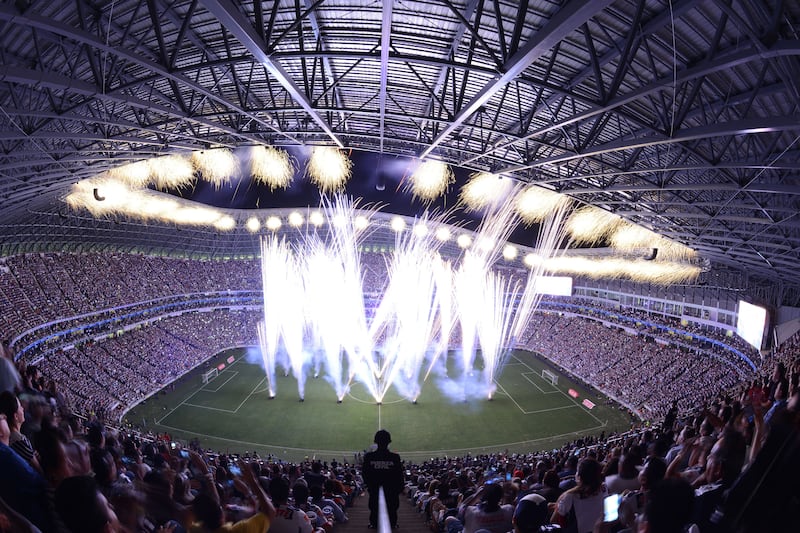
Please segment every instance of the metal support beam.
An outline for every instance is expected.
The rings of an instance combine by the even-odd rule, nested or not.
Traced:
[[[339,148],[345,147],[332,130],[325,120],[311,104],[309,100],[285,69],[279,64],[271,60],[266,50],[267,45],[246,17],[230,2],[226,0],[201,0],[207,9],[219,20],[221,24],[237,38],[253,56],[255,60],[263,65],[267,70],[289,94],[294,101],[298,103]]]
[[[511,173],[547,165],[559,164],[578,159],[597,156],[606,153],[624,151],[638,148],[680,143],[693,140],[734,135],[742,135],[769,132],[788,131],[794,131],[800,121],[800,117],[794,116],[786,117],[773,117],[753,119],[747,119],[725,123],[686,129],[678,132],[674,136],[670,137],[635,139],[623,139],[600,145],[582,153],[566,152],[565,154],[541,159],[531,163],[512,166],[498,171],[498,173]]]
[[[383,153],[384,149],[385,127],[384,129],[385,117],[385,112],[387,91],[389,54],[391,42],[392,9],[393,1],[384,1],[382,8],[381,49],[379,107],[379,117],[380,153]]]
[[[487,102],[504,87],[520,75],[525,69],[559,42],[613,2],[613,0],[600,0],[589,2],[582,0],[573,0],[554,15],[552,19],[541,29],[533,35],[529,41],[501,68],[501,74],[486,84],[456,116],[449,126],[438,135],[427,149],[421,154],[423,158],[430,154],[438,145],[460,127]]]

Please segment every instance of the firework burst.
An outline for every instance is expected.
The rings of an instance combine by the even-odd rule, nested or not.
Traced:
[[[239,165],[238,160],[230,150],[226,149],[214,149],[193,152],[191,158],[191,162],[194,168],[200,175],[203,180],[212,184],[214,188],[218,189],[225,185],[229,184],[233,176],[239,174]]]
[[[408,187],[414,197],[426,203],[430,203],[445,193],[447,189],[455,180],[455,175],[448,165],[439,161],[429,160],[421,162],[411,176]]]
[[[168,155],[149,160],[150,174],[153,183],[159,190],[174,189],[181,189],[190,186],[194,181],[194,169],[189,159],[178,155]]]
[[[553,192],[538,186],[528,186],[519,192],[514,199],[517,214],[520,217],[524,224],[529,225],[540,222],[551,213],[568,206],[572,202],[569,198],[561,194]]]
[[[267,186],[270,190],[281,189],[287,189],[291,184],[293,180],[295,172],[295,166],[294,161],[286,151],[266,146],[254,146],[251,150],[251,174],[256,182]]]
[[[324,146],[320,146],[314,148],[311,156],[307,164],[306,173],[314,184],[315,183],[322,193],[325,194],[342,190],[352,174],[352,169],[353,163],[344,152],[336,148]]]
[[[566,230],[576,244],[582,244],[593,245],[601,242],[612,234],[624,221],[618,216],[598,208],[591,206],[586,206],[575,211],[568,219],[566,225]]]
[[[475,211],[491,207],[496,206],[508,198],[513,188],[513,180],[493,173],[480,172],[471,175],[470,179],[462,188],[459,195],[460,202],[465,206],[467,211]]]

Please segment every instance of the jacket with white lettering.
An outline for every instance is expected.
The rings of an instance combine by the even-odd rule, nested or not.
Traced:
[[[401,493],[404,486],[404,479],[401,460],[399,455],[386,449],[378,449],[364,454],[363,469],[363,478],[369,490],[372,491],[377,489],[382,486],[386,492]]]

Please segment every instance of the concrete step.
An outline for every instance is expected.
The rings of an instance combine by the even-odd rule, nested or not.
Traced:
[[[366,533],[372,531],[376,531],[368,528],[369,520],[368,495],[364,494],[356,499],[353,506],[345,510],[350,520],[345,524],[336,524],[332,533]],[[422,516],[418,514],[405,495],[401,495],[400,504],[398,511],[398,528],[392,531],[399,533],[431,533]]]

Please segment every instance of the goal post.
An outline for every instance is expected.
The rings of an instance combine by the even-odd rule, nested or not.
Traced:
[[[207,371],[202,374],[202,382],[204,385],[207,384],[218,376],[219,370],[218,372],[218,368],[215,367]]]
[[[546,369],[542,369],[542,378],[549,383],[555,387],[558,383],[558,375]]]

